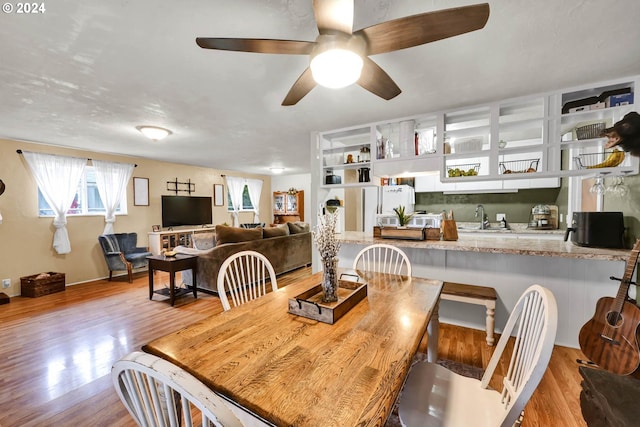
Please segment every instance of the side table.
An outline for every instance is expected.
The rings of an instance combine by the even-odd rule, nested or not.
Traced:
[[[190,269],[193,271],[194,282],[192,288],[194,298],[197,298],[197,288],[195,280],[197,276],[197,256],[181,254],[176,254],[175,256],[169,257],[162,255],[147,256],[148,263],[149,285],[149,299],[153,299],[154,289],[154,270],[169,272],[170,276],[169,291],[170,303],[173,307],[176,296],[175,279],[175,273],[179,271]],[[166,295],[166,291],[160,290],[154,292],[161,294]],[[180,295],[185,294],[184,290]]]

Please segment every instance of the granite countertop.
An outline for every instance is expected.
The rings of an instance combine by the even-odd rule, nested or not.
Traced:
[[[490,223],[489,228],[482,230],[479,229],[479,222],[457,222],[458,230],[459,233],[486,233],[491,234],[500,233],[515,234],[550,235],[564,236],[566,230],[558,229],[552,229],[542,230],[529,228],[527,223],[509,223],[509,228],[505,229],[500,227],[498,223]]]
[[[501,237],[495,235],[490,237],[470,235],[459,236],[458,241],[409,240],[374,238],[372,233],[356,232],[344,232],[337,235],[338,239],[344,243],[358,244],[389,243],[399,247],[418,248],[451,251],[481,252],[488,253],[557,257],[580,259],[589,259],[613,261],[626,261],[630,252],[628,249],[610,249],[581,247],[559,239],[548,239]]]

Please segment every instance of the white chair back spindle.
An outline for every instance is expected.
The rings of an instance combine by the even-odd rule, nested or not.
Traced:
[[[144,427],[172,427],[197,425],[223,427],[241,427],[243,424],[227,405],[225,401],[193,376],[174,364],[150,354],[136,351],[124,357],[115,363],[112,369],[112,379],[119,397],[137,424]]]
[[[394,246],[387,244],[373,244],[361,250],[355,258],[353,265],[353,269],[359,269],[365,271],[377,272],[409,276],[412,274],[410,261],[406,254],[400,249]]]
[[[264,255],[254,251],[241,251],[231,256],[224,261],[220,269],[217,281],[217,288],[219,296],[225,311],[231,308],[229,301],[228,294],[235,307],[257,298],[267,293],[267,286],[270,282],[271,290],[273,291],[277,290],[277,286],[276,275],[272,265]]]

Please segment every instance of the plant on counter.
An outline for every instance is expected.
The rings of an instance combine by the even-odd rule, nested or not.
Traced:
[[[402,204],[396,208],[393,209],[396,214],[398,218],[400,228],[401,227],[405,227],[409,222],[414,215],[414,213],[406,214],[405,212],[405,208]]]

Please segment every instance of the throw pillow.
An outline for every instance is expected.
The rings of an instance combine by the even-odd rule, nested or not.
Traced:
[[[308,223],[301,222],[297,221],[298,222],[288,222],[287,225],[289,229],[290,234],[295,234],[306,233],[310,231],[310,227]]]
[[[289,235],[289,229],[287,225],[285,225],[281,226],[267,227],[263,229],[263,238],[267,238],[285,236]]]
[[[206,232],[204,233],[194,233],[192,236],[192,244],[194,249],[203,250],[207,250],[215,247],[216,243],[216,234],[213,232]]]
[[[263,239],[263,229],[260,227],[249,229],[220,225],[216,225],[216,240],[218,245],[229,243],[235,243],[247,241],[258,240]]]

